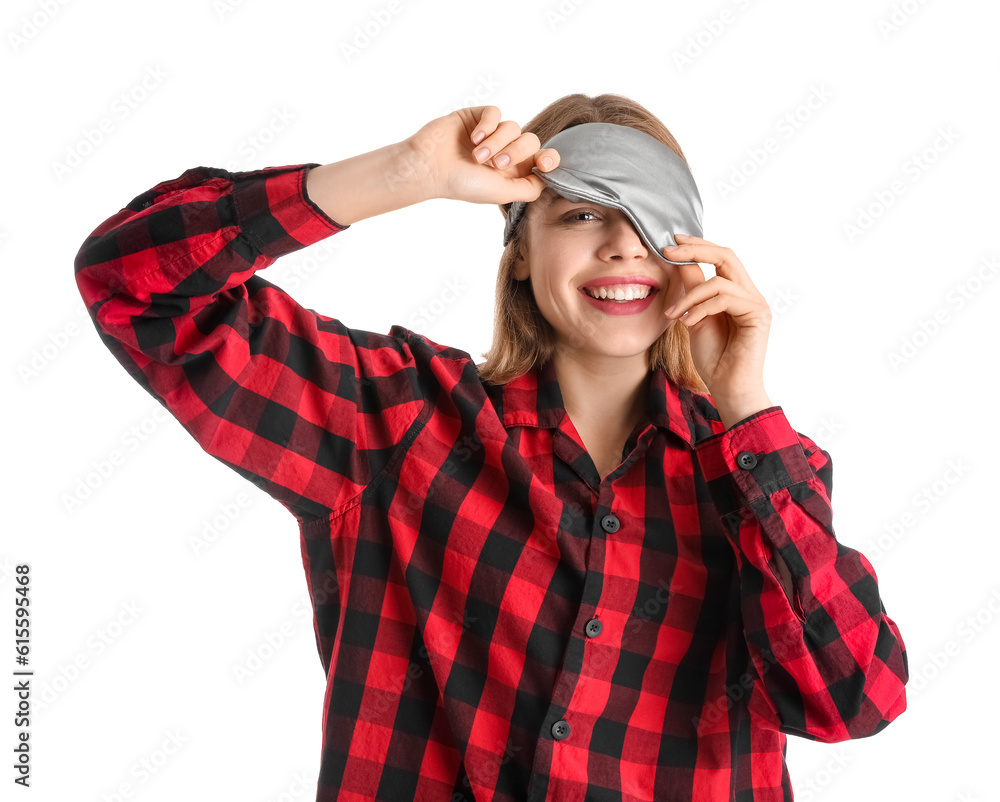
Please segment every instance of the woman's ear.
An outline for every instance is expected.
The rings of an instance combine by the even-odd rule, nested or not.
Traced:
[[[535,203],[527,203],[519,224],[516,240],[516,253],[513,268],[514,278],[522,281],[530,277],[530,249],[528,244],[529,240],[529,229]],[[552,192],[548,189],[544,191]]]
[[[515,257],[513,268],[514,277],[518,280],[524,280],[530,276],[530,267],[525,239],[521,236],[517,245],[517,254]]]
[[[529,277],[530,272],[527,260],[525,258],[521,249],[519,249],[519,253],[515,258],[513,269],[515,278],[522,281]]]

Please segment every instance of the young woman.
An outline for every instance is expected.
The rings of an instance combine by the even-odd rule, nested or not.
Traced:
[[[327,676],[318,800],[789,800],[791,788],[784,758],[786,733],[828,742],[874,735],[905,710],[906,655],[899,632],[882,605],[873,568],[862,555],[836,541],[832,524],[830,455],[792,427],[761,381],[771,312],[733,250],[675,230],[676,248],[657,253],[646,240],[648,216],[634,217],[634,203],[604,205],[562,197],[543,179],[574,154],[540,146],[558,133],[589,122],[618,125],[664,163],[684,157],[669,131],[641,105],[619,95],[570,95],[551,104],[522,130],[492,106],[462,109],[432,121],[404,141],[337,163],[287,166],[235,173],[200,166],[144,192],[92,232],[75,260],[78,285],[103,340],[136,380],[173,413],[202,447],[283,504],[297,520],[319,654]],[[498,275],[495,335],[485,362],[396,325],[383,336],[305,309],[257,273],[276,260],[365,219],[431,198],[499,204],[505,216],[515,212]],[[643,182],[642,165],[614,180],[629,193]],[[715,265],[716,275],[705,281],[697,262]]]

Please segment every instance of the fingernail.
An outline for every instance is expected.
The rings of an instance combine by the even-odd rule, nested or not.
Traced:
[[[675,250],[680,246],[676,245],[667,245],[669,246],[665,246],[664,250],[669,251]]]
[[[472,140],[475,145],[479,144],[485,137],[485,132],[480,130],[476,132],[473,136]]]
[[[474,155],[478,161],[484,160],[489,154],[489,148],[483,147],[476,150]]]
[[[497,167],[503,168],[508,164],[510,160],[508,154],[502,154],[497,156],[495,160]]]
[[[546,170],[552,168],[552,157],[546,156],[541,159],[541,166]]]
[[[676,308],[676,304],[674,304],[666,310],[665,314],[669,316],[674,310]]]

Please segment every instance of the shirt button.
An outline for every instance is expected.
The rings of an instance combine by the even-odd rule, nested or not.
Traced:
[[[586,635],[591,638],[596,637],[602,632],[602,624],[600,620],[595,617],[587,622],[585,629]]]
[[[620,524],[619,519],[613,514],[607,514],[601,520],[602,527],[606,532],[611,533],[618,531]]]
[[[753,452],[749,451],[741,451],[737,458],[737,463],[741,468],[749,470],[755,467],[757,463],[757,459]]]
[[[551,730],[553,738],[557,740],[562,740],[568,737],[570,733],[570,726],[566,720],[560,719],[553,724]]]

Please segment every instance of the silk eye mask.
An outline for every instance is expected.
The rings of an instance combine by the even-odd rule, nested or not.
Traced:
[[[666,262],[673,264],[696,264],[692,261],[674,262],[665,258],[662,248],[676,244],[674,234],[702,237],[702,202],[692,174],[683,160],[666,145],[648,134],[631,127],[608,123],[584,123],[560,131],[541,146],[556,149],[560,156],[560,164],[546,173],[533,166],[532,171],[561,196],[574,203],[588,202],[621,210],[628,218],[647,246]],[[503,243],[507,245],[525,213],[528,203],[516,200],[511,206],[506,220]]]

